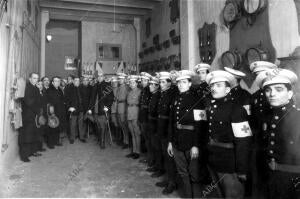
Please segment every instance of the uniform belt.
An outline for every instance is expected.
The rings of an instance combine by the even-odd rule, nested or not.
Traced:
[[[117,100],[118,103],[125,103],[127,101],[123,100]]]
[[[157,120],[157,118],[155,117],[149,116],[147,117],[151,120]]]
[[[149,107],[146,105],[141,105],[141,108],[146,109]]]
[[[160,119],[169,119],[169,117],[168,116],[160,115],[157,117]]]
[[[270,163],[268,164],[270,169],[272,170],[279,171],[287,172],[296,173],[300,173],[300,165],[294,165],[280,164],[274,161],[270,161],[272,162],[268,162]]]
[[[177,129],[190,130],[191,130],[191,131],[195,129],[194,126],[190,125],[188,125],[176,124]]]
[[[229,149],[234,148],[234,147],[233,143],[226,143],[215,141],[215,140],[210,138],[209,143],[210,146],[215,146]]]
[[[136,106],[138,106],[138,104],[128,104],[129,107]]]

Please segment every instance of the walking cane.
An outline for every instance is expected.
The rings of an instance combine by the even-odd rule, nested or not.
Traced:
[[[110,145],[112,145],[113,144],[111,132],[109,123],[109,119],[106,111],[104,111],[106,116],[106,120],[109,133],[110,141]]]

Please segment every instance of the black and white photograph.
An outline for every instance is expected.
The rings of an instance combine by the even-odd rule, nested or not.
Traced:
[[[132,198],[275,199],[300,199],[300,0],[0,0],[0,198]]]

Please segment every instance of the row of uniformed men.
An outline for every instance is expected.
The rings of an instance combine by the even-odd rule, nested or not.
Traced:
[[[162,175],[166,170],[167,174],[164,181],[157,183],[157,186],[165,187],[162,193],[167,194],[172,192],[176,187],[175,177],[176,170],[181,177],[185,191],[186,197],[208,197],[208,193],[228,198],[243,198],[245,194],[245,185],[249,183],[249,178],[253,177],[255,185],[254,189],[266,185],[263,189],[269,198],[299,198],[300,154],[299,146],[300,142],[300,115],[294,104],[292,87],[297,81],[297,76],[291,71],[279,68],[273,63],[259,61],[251,64],[250,68],[257,76],[255,81],[261,88],[251,96],[248,92],[242,89],[239,83],[246,74],[230,68],[209,72],[210,65],[202,63],[197,65],[195,69],[201,80],[200,85],[192,85],[192,77],[196,74],[192,71],[184,70],[172,73],[166,72],[161,72],[156,76],[152,76],[147,73],[141,73],[142,90],[137,87],[138,76],[129,76],[130,91],[124,83],[125,74],[118,74],[117,78],[112,78],[112,86],[115,97],[111,109],[113,123],[122,130],[125,149],[128,144],[128,132],[132,134],[133,151],[127,157],[139,158],[141,133],[146,142],[148,171],[156,172],[151,175],[157,177]],[[205,189],[201,192],[199,184],[208,183],[209,179],[213,179],[213,189]],[[250,175],[255,169],[255,176]],[[251,153],[257,154],[252,157]],[[256,166],[252,162],[257,162]]]

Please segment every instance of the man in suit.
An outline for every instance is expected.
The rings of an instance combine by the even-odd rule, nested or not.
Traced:
[[[38,156],[41,154],[36,153],[36,145],[39,142],[37,133],[38,133],[36,122],[36,118],[40,111],[41,106],[39,90],[36,86],[37,81],[38,83],[39,75],[36,73],[31,73],[29,76],[29,80],[26,85],[24,98],[22,100],[22,119],[23,127],[21,127],[18,140],[19,146],[19,151],[21,160],[25,162],[30,162],[29,156],[33,155]]]
[[[98,73],[98,81],[96,85],[94,87],[92,91],[91,98],[90,100],[88,113],[92,115],[92,110],[93,110],[97,127],[97,128],[100,144],[101,149],[105,149],[105,146],[106,126],[109,118],[107,117],[113,101],[114,96],[113,93],[112,89],[109,83],[105,82],[104,79],[105,78],[103,72]]]

